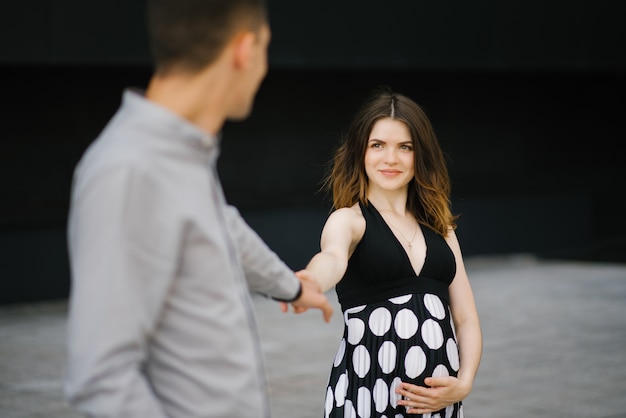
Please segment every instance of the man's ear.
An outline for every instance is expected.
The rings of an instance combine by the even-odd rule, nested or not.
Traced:
[[[246,69],[250,63],[254,45],[257,40],[257,34],[251,31],[244,31],[235,36],[233,40],[234,52],[233,58],[235,67],[239,69]]]

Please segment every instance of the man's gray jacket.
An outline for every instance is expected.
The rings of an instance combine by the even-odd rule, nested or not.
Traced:
[[[77,166],[73,183],[68,232],[72,280],[69,317],[66,392],[69,401],[88,416],[99,417],[175,418],[184,417],[266,417],[270,416],[263,360],[249,291],[258,292],[278,299],[291,300],[300,292],[299,282],[292,271],[267,247],[233,207],[226,204],[216,171],[219,143],[217,139],[165,109],[147,100],[140,93],[126,90],[121,107],[99,137],[91,145]]]

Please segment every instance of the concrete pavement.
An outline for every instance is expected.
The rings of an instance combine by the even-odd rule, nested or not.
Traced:
[[[484,333],[484,353],[473,392],[464,402],[466,417],[497,418],[532,417],[609,418],[626,417],[626,264],[539,260],[527,255],[467,258],[466,262],[477,303]],[[62,378],[65,361],[65,332],[66,300],[24,305],[0,306],[0,418],[79,418],[78,414],[69,409],[62,396]],[[327,375],[342,333],[342,316],[333,290],[328,295],[337,310],[330,324],[324,323],[319,311],[310,311],[301,315],[283,314],[276,303],[259,297],[254,298],[270,384],[272,406],[275,418],[321,418]]]

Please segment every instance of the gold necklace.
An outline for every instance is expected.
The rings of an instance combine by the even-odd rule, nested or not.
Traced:
[[[393,226],[407,242],[410,249],[412,249],[412,244],[416,236],[418,228],[418,224],[416,223],[415,231],[414,232],[412,239],[409,241],[404,235],[399,228],[398,228],[390,222],[388,223],[392,226]]]

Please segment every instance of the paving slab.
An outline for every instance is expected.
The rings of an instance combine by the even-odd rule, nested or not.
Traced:
[[[509,418],[527,417],[610,418],[626,417],[626,264],[537,259],[529,255],[509,256],[468,258],[466,262],[476,299],[484,335],[483,357],[473,391],[464,402],[466,417]],[[62,378],[65,365],[65,347],[67,300],[0,306],[0,418],[77,418],[81,416],[68,407],[62,395]],[[327,293],[336,311],[330,324],[323,323],[320,311],[310,311],[299,315],[282,313],[275,302],[257,296],[253,297],[267,369],[273,413],[275,418],[322,418],[326,381],[343,329],[343,319],[333,290]]]

